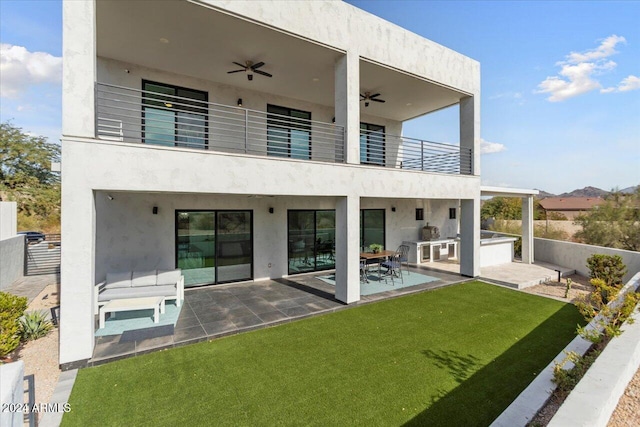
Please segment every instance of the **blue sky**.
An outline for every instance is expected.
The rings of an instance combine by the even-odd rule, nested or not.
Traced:
[[[356,6],[479,61],[482,71],[481,136],[483,140],[482,171],[483,184],[540,189],[560,193],[590,185],[606,189],[640,184],[640,24],[640,1],[611,2],[489,1],[348,1]],[[60,137],[61,117],[61,1],[0,1],[1,82],[0,121],[11,120],[26,131],[57,141]],[[451,109],[405,124],[404,135],[444,142],[458,142],[457,109]]]

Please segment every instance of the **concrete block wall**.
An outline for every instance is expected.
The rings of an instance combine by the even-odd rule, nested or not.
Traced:
[[[25,258],[25,237],[22,235],[15,235],[12,237],[0,240],[0,290],[4,290],[15,281],[23,277],[24,276]]]
[[[588,258],[595,254],[618,255],[622,257],[623,261],[627,267],[628,272],[623,278],[623,282],[629,281],[636,273],[640,271],[640,252],[630,251],[618,249],[568,242],[546,239],[534,238],[534,246],[535,260],[554,264],[575,269],[577,273],[586,276],[590,275],[586,263]]]

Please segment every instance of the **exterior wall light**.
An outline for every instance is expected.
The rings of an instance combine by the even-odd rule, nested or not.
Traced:
[[[237,102],[237,106],[240,107],[242,107],[243,103],[243,102],[242,98],[238,98]]]

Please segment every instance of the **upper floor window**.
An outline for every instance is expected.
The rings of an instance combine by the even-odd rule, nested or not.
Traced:
[[[143,81],[143,112],[142,116],[143,134],[143,143],[170,146],[179,146],[195,148],[207,148],[208,142],[208,123],[207,110],[208,93],[157,82]]]
[[[364,164],[376,165],[385,166],[385,128],[386,127],[367,123],[360,123],[360,163]]]
[[[267,119],[267,155],[274,156],[287,157],[307,160],[311,160],[311,113],[304,111],[272,105],[268,105],[267,110],[268,114]]]

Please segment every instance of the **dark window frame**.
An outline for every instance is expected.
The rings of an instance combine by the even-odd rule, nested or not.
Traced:
[[[455,208],[449,208],[449,219],[456,219],[456,213],[457,209]]]
[[[178,94],[179,91],[186,91],[200,94],[204,96],[204,100],[192,99],[195,103],[202,103],[206,104],[201,109],[196,106],[190,107],[183,105],[179,106],[179,111],[192,112],[203,115],[205,119],[203,132],[204,136],[204,140],[201,149],[209,149],[209,128],[208,103],[209,101],[208,92],[156,81],[141,79],[142,95],[141,142],[146,144],[146,115],[145,111],[149,102],[158,101],[155,99],[149,101],[150,94],[146,87],[147,84],[154,85],[175,90],[174,94],[168,96],[184,98],[189,98]],[[177,110],[174,110],[174,131],[173,135],[174,139],[174,146],[186,146],[178,140],[178,127],[179,123]],[[180,103],[185,103],[182,99]],[[191,147],[187,146],[187,148],[197,148]]]
[[[306,160],[312,160],[312,128],[311,124],[312,116],[312,112],[271,104],[267,104],[267,155],[286,158],[292,158]],[[292,157],[291,146],[291,131],[296,129],[309,132],[309,137],[308,156],[305,158],[295,154]],[[284,151],[280,152],[275,151],[276,146],[270,149],[274,151],[270,153],[269,140],[269,132],[270,128],[275,128],[282,131],[286,131],[287,146],[286,153]],[[308,118],[304,118],[292,116],[292,113],[298,113],[302,115],[308,115]],[[281,110],[279,112],[269,111],[275,109]]]
[[[215,266],[214,281],[210,283],[204,283],[188,287],[193,288],[204,286],[217,285],[245,281],[254,279],[255,275],[255,250],[254,217],[252,209],[174,209],[174,262],[175,268],[178,268],[178,219],[179,213],[202,212],[213,213],[213,222],[215,237]],[[218,213],[223,213],[226,212],[242,212],[249,213],[250,229],[251,261],[250,278],[244,278],[236,280],[224,281],[218,281],[218,261],[219,251],[218,228]]]
[[[362,161],[362,153],[360,154],[361,164],[377,166],[386,166],[386,126],[363,122],[360,122],[360,137],[366,137],[366,145],[365,161]],[[373,152],[368,148],[374,146],[376,142],[381,142],[381,153]],[[372,141],[372,136],[381,137],[381,141]],[[362,142],[359,147],[362,151]],[[381,132],[380,134],[373,132]],[[365,130],[365,133],[361,132]]]
[[[315,261],[318,254],[317,251],[316,239],[317,233],[317,212],[334,212],[334,225],[335,223],[336,209],[287,209],[287,271],[288,275],[301,274],[305,274],[311,272],[330,270],[335,268],[335,259],[334,262],[334,266],[325,268],[318,269]],[[313,233],[314,237],[313,254],[314,264],[313,269],[298,272],[290,270],[289,249],[289,244],[291,240],[290,229],[290,212],[313,212],[313,220],[314,228]]]
[[[383,209],[378,209],[372,208],[374,209],[360,209],[360,247],[362,248],[364,244],[364,238],[366,225],[365,222],[365,218],[364,211],[378,211],[382,212],[383,237],[382,246],[386,249],[386,209],[382,208]],[[373,243],[378,243],[377,241]]]

